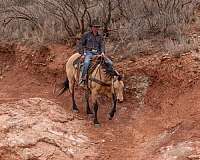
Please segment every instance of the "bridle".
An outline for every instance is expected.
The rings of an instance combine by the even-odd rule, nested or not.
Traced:
[[[90,77],[87,79],[98,84],[102,86],[110,87],[110,85],[113,93],[114,94],[116,95],[116,92],[114,86],[114,82],[118,80],[118,78],[114,76],[112,76],[111,81],[111,83],[107,83],[101,80],[103,78],[101,78],[102,76],[100,70],[101,68],[100,67],[102,64],[104,60],[104,58],[105,57],[101,56],[100,63],[96,66],[97,68],[96,72],[93,77]],[[98,73],[99,70],[100,78],[100,79],[95,78],[97,73]],[[116,76],[120,74],[115,70],[116,74]],[[90,84],[91,86],[91,83]]]
[[[110,87],[111,86],[112,91],[114,95],[116,95],[116,91],[114,87],[114,83],[118,80],[118,78],[114,76],[112,76],[111,83],[110,85],[110,83],[106,83],[101,80],[98,79],[94,77],[90,77],[89,80],[96,83],[101,85],[104,86]],[[100,70],[100,68],[97,69]],[[117,70],[116,73],[118,73]],[[96,72],[95,76],[97,74]],[[100,67],[99,65],[98,67]],[[101,75],[100,76],[101,78]]]

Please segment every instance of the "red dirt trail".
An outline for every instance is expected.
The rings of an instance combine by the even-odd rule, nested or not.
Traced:
[[[199,122],[200,118],[200,56],[191,52],[189,52],[178,57],[172,55],[160,54],[142,55],[128,58],[120,60],[116,54],[113,61],[121,61],[114,65],[120,72],[124,74],[124,80],[126,85],[125,92],[125,101],[118,105],[117,112],[113,120],[109,121],[107,115],[109,111],[109,103],[106,99],[102,99],[100,104],[99,119],[101,123],[101,128],[94,128],[91,119],[88,119],[82,106],[82,90],[78,90],[76,94],[77,102],[81,111],[77,116],[81,119],[87,120],[85,133],[95,142],[98,157],[88,157],[88,159],[105,160],[140,160],[173,159],[175,153],[177,159],[184,160],[200,155],[200,126]],[[66,112],[71,112],[71,99],[69,93],[57,98],[53,96],[53,85],[57,82],[62,82],[64,79],[64,65],[68,57],[75,52],[68,47],[60,45],[37,46],[35,50],[23,45],[5,44],[0,44],[0,62],[1,66],[0,85],[0,103],[15,101],[26,98],[35,97],[39,97],[46,98],[55,102],[66,109]],[[176,148],[192,147],[189,151],[181,152]]]

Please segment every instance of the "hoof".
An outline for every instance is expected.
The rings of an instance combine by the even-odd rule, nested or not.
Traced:
[[[77,113],[79,113],[79,110],[77,109],[73,109],[72,112]]]
[[[108,119],[111,120],[112,120],[113,116],[112,118],[109,114]]]
[[[102,126],[98,123],[94,124],[95,128],[100,128]]]
[[[108,114],[108,119],[111,120],[113,119],[114,115]]]

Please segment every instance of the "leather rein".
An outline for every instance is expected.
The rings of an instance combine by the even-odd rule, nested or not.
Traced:
[[[98,79],[94,78],[90,78],[88,79],[99,84],[103,86],[111,86],[111,84],[106,83]]]

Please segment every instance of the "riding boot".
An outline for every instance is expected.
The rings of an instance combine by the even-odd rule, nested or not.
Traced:
[[[79,83],[80,86],[85,86],[87,83],[87,79],[88,75],[87,77],[88,71],[89,63],[85,63],[83,67],[81,78],[80,82]]]
[[[81,87],[85,87],[87,84],[87,74],[84,75],[83,74],[79,83],[79,84]]]
[[[88,71],[90,64],[91,59],[93,55],[93,54],[89,52],[89,53],[86,54],[83,66],[82,70],[82,74],[80,83],[78,83],[82,86],[87,86],[87,83]]]

